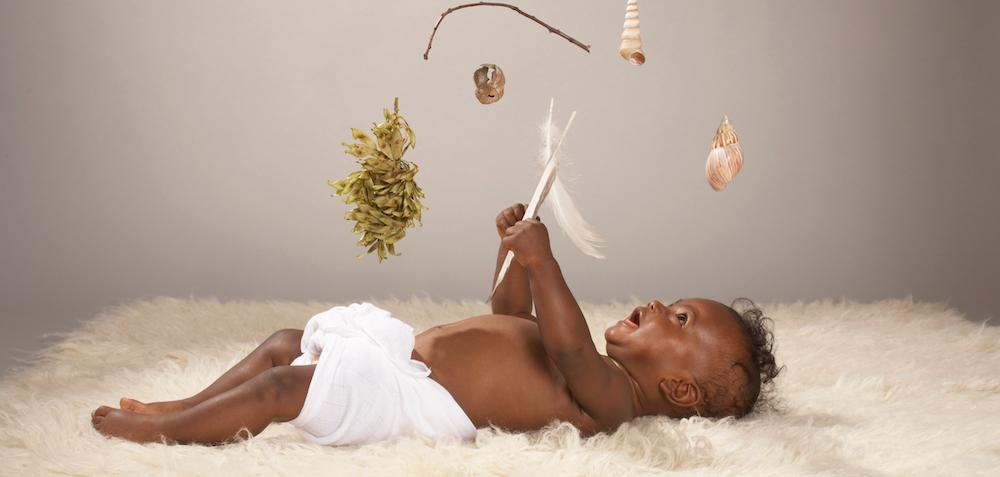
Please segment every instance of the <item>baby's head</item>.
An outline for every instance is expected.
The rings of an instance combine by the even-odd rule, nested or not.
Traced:
[[[709,417],[742,416],[752,411],[761,393],[761,389],[775,378],[782,369],[777,366],[773,353],[773,335],[768,326],[770,319],[748,299],[737,300],[732,307],[708,299],[682,299],[668,306],[654,300],[647,305],[638,307],[627,317],[606,330],[607,354],[621,364],[639,385],[639,400],[644,414],[657,414],[680,418],[698,415]]]

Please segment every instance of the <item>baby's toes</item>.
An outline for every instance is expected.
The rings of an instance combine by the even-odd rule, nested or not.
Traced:
[[[107,414],[110,409],[106,406],[102,406],[92,411],[91,416],[92,425],[95,429],[100,430],[104,420]]]
[[[119,403],[120,409],[130,411],[137,412],[143,404],[131,398],[124,397],[121,398]]]

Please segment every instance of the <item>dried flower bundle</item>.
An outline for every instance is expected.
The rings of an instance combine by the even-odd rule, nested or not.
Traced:
[[[346,179],[328,182],[345,203],[354,204],[355,208],[345,214],[345,219],[356,222],[352,231],[362,235],[357,244],[368,249],[357,258],[363,258],[365,254],[376,253],[380,263],[390,255],[398,255],[394,246],[406,236],[406,229],[421,221],[421,210],[427,208],[419,201],[426,196],[413,179],[418,171],[418,165],[402,160],[404,153],[415,145],[415,134],[399,112],[398,101],[396,97],[393,110],[384,109],[384,121],[373,126],[374,141],[361,130],[352,128],[352,136],[358,143],[344,143],[346,153],[356,157],[362,169],[351,173]]]

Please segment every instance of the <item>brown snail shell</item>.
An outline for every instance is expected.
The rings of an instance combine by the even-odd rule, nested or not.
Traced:
[[[743,160],[743,155],[737,134],[726,116],[716,131],[711,150],[706,163],[706,177],[711,187],[717,191],[722,191],[732,181],[742,168]]]
[[[474,73],[473,78],[476,86],[475,95],[479,102],[483,104],[491,104],[497,102],[504,96],[505,77],[501,68],[493,64],[482,64]]]

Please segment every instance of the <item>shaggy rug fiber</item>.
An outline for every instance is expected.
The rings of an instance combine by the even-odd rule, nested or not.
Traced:
[[[613,434],[582,439],[569,424],[554,424],[539,432],[519,434],[481,428],[475,442],[426,442],[415,438],[349,449],[310,445],[288,424],[273,425],[257,437],[218,447],[139,444],[103,437],[91,428],[89,412],[100,404],[114,404],[123,394],[145,400],[183,398],[203,388],[277,328],[302,327],[311,315],[332,306],[326,303],[232,302],[160,298],[111,308],[39,353],[29,366],[7,373],[0,385],[0,475],[285,475],[299,477],[309,475],[642,475],[670,472],[686,475],[1000,475],[1000,328],[973,324],[942,305],[899,300],[862,304],[846,302],[779,304],[763,307],[774,320],[778,360],[788,367],[777,383],[778,407],[738,420],[644,418],[625,425]],[[488,311],[482,303],[439,302],[417,298],[376,302],[418,329]],[[604,348],[602,328],[625,315],[635,304],[583,305],[599,350]]]

